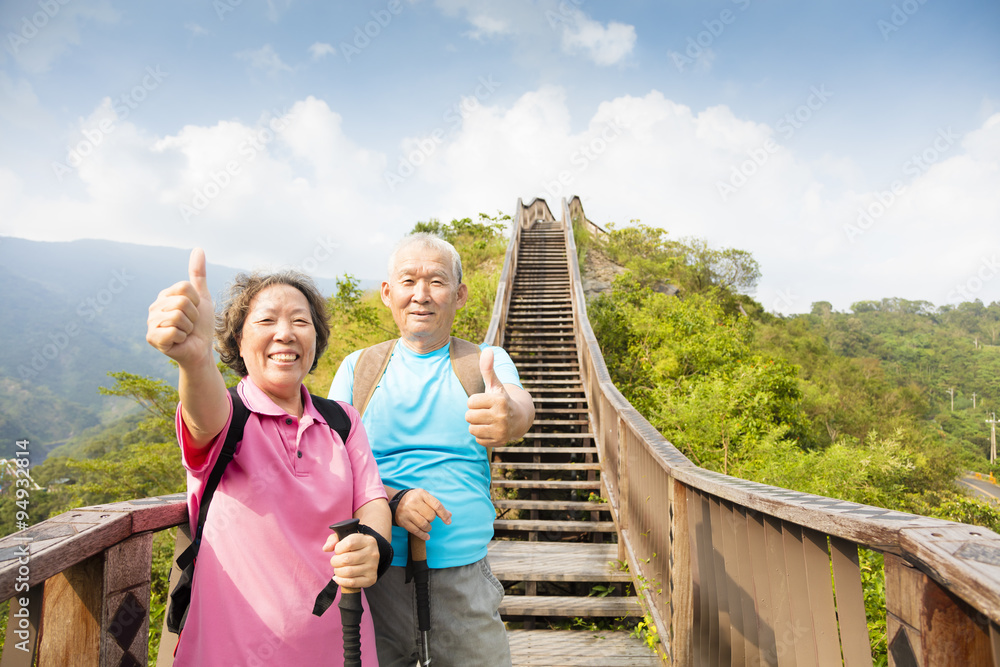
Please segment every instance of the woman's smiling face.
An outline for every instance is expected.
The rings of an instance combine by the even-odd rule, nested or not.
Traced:
[[[303,293],[291,285],[275,284],[261,291],[252,301],[242,331],[239,347],[250,379],[280,407],[288,410],[288,401],[294,406],[299,400],[301,383],[312,367],[315,356],[316,335],[308,300]]]

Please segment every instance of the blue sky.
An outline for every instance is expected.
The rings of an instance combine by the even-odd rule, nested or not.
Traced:
[[[743,0],[657,2],[412,0],[333,2],[234,0],[127,3],[110,0],[34,0],[0,4],[0,235],[46,240],[101,238],[147,244],[205,248],[210,261],[235,266],[295,265],[327,278],[350,273],[367,280],[381,279],[389,249],[417,221],[511,211],[518,198],[544,197],[555,210],[562,195],[580,195],[589,217],[599,224],[641,222],[754,253],[764,273],[755,297],[773,312],[803,312],[822,299],[845,311],[854,301],[894,296],[943,304],[973,299],[1000,300],[1000,8],[995,0],[794,2]]]

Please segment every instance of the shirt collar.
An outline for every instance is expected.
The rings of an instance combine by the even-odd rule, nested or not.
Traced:
[[[262,390],[247,376],[243,378],[238,386],[238,392],[248,409],[259,414],[277,417],[284,417],[288,414],[275,404],[269,396]],[[314,420],[326,424],[326,421],[314,407],[311,396],[305,386],[301,384],[300,389],[304,406],[303,417],[309,416]]]

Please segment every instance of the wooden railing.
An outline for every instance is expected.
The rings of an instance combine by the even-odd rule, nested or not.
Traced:
[[[561,210],[572,277],[582,378],[591,407],[591,422],[601,456],[603,489],[619,531],[619,557],[628,563],[672,665],[871,665],[858,554],[858,546],[883,553],[890,665],[1000,665],[1000,536],[982,528],[891,511],[752,483],[696,467],[665,439],[614,388],[587,318],[571,220],[587,219],[577,198],[572,212],[564,199]],[[146,664],[153,533],[186,521],[184,494],[170,496],[78,509],[0,539],[0,600],[11,600],[2,666],[39,665],[97,665]],[[487,342],[502,343],[503,321],[516,264],[520,230],[552,215],[544,201],[537,199],[525,207],[519,200]]]
[[[592,429],[598,441],[604,490],[618,528],[620,556],[628,563],[670,659],[675,665],[872,665],[859,564],[858,546],[884,554],[889,663],[899,665],[994,665],[1000,667],[1000,536],[986,529],[801,493],[738,479],[696,467],[637,413],[612,383],[587,317],[571,221],[586,220],[577,198],[573,211],[564,199],[562,213],[572,280],[582,378],[591,408]]]
[[[185,494],[175,495],[83,508],[67,512],[0,539],[0,600],[11,599],[1,667],[37,664],[42,666],[147,664],[152,546],[153,533],[187,521]]]

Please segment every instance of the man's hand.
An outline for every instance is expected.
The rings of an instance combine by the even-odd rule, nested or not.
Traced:
[[[334,570],[333,580],[341,587],[357,589],[369,587],[376,582],[379,562],[379,552],[377,543],[374,537],[359,533],[349,535],[341,541],[335,533],[329,536],[323,547],[323,551],[327,552],[334,551],[334,556],[329,560]]]
[[[211,359],[214,330],[214,308],[206,279],[206,263],[204,251],[196,247],[189,257],[189,280],[179,282],[160,292],[156,300],[149,308],[146,340],[154,347],[183,366],[189,364],[203,362],[206,358]]]
[[[421,539],[427,541],[430,536],[431,524],[436,517],[441,518],[445,524],[450,524],[452,514],[442,505],[440,501],[424,489],[415,488],[410,490],[400,499],[396,509],[395,518],[396,524]]]
[[[477,443],[485,447],[497,447],[521,437],[528,429],[534,416],[534,410],[530,396],[523,390],[513,385],[506,386],[499,380],[494,369],[494,355],[492,349],[485,349],[480,356],[480,369],[485,383],[485,393],[470,395],[467,405],[466,421],[470,424],[469,431],[475,438]],[[515,399],[510,393],[515,390],[519,393]]]

